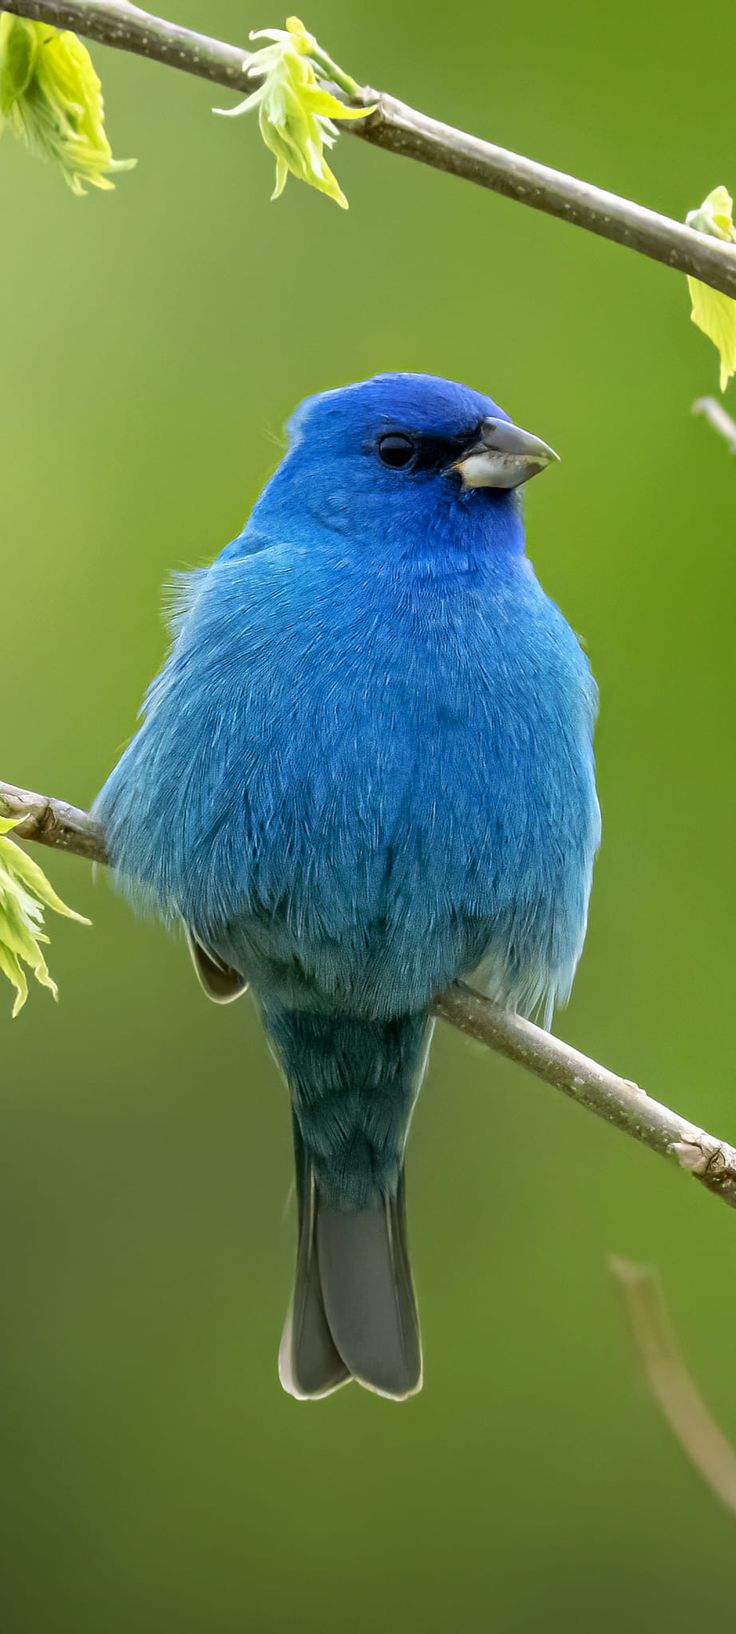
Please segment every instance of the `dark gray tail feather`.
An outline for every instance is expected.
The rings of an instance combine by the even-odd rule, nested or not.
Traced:
[[[294,1290],[282,1337],[279,1355],[279,1376],[283,1388],[298,1399],[317,1399],[331,1393],[349,1380],[350,1374],[336,1348],[326,1319],[316,1253],[316,1189],[312,1172],[306,1162],[300,1138],[295,1129],[299,1223],[297,1258]]]
[[[421,1343],[407,1248],[403,1174],[395,1196],[377,1196],[374,1203],[358,1211],[336,1206],[321,1195],[296,1130],[299,1237],[294,1295],[283,1333],[279,1357],[279,1374],[283,1387],[298,1399],[323,1398],[353,1378],[361,1385],[391,1399],[404,1399],[420,1390],[422,1382]]]

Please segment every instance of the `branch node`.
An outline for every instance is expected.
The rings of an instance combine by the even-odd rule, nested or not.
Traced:
[[[707,1178],[714,1181],[719,1181],[733,1176],[736,1172],[722,1144],[703,1134],[696,1139],[673,1142],[669,1149],[676,1157],[681,1167],[699,1178]]]

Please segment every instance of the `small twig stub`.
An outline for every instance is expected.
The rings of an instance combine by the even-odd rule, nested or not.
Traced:
[[[693,404],[692,409],[693,414],[700,415],[706,418],[711,426],[724,441],[731,454],[736,455],[736,421],[716,398],[709,396],[697,399]]]
[[[632,1334],[651,1392],[671,1430],[691,1463],[721,1503],[736,1515],[736,1452],[710,1413],[688,1368],[671,1321],[658,1276],[651,1268],[612,1256],[611,1270],[621,1289]]]

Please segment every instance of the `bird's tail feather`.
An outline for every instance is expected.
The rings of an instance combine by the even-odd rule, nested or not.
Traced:
[[[402,1400],[421,1389],[422,1364],[419,1328],[407,1248],[403,1173],[394,1195],[379,1194],[363,1208],[352,1209],[336,1204],[321,1193],[297,1129],[295,1133],[299,1206],[299,1240],[294,1294],[283,1334],[279,1358],[279,1374],[285,1390],[300,1399],[319,1399],[353,1379],[379,1395]]]
[[[350,1379],[350,1374],[334,1344],[325,1313],[316,1249],[317,1190],[313,1173],[295,1120],[294,1129],[298,1210],[298,1244],[294,1291],[283,1332],[279,1353],[279,1376],[283,1388],[298,1399],[318,1399],[333,1392]]]

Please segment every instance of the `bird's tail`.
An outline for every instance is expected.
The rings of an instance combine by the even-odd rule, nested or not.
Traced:
[[[279,1351],[279,1375],[284,1388],[299,1399],[323,1398],[351,1379],[384,1396],[401,1400],[419,1391],[422,1381],[422,1361],[418,1317],[408,1255],[403,1167],[394,1193],[377,1193],[363,1208],[349,1208],[325,1198],[295,1125],[299,1211],[299,1230],[295,1287]]]
[[[387,1398],[404,1399],[422,1388],[421,1341],[407,1245],[403,1154],[411,1111],[423,1074],[432,1027],[425,1015],[382,1023],[272,1012],[263,1018],[287,1073],[293,1100],[299,1227],[295,1287],[279,1353],[279,1374],[284,1388],[299,1399],[320,1398],[352,1379]]]

